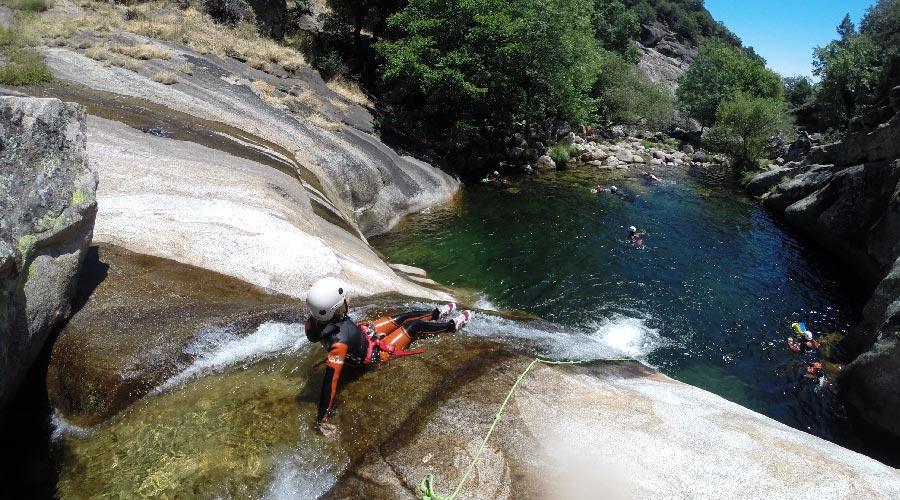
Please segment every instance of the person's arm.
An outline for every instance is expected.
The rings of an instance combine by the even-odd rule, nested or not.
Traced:
[[[347,344],[339,342],[332,345],[330,352],[328,353],[325,372],[321,390],[320,399],[317,418],[318,422],[327,422],[328,417],[333,407],[337,390],[340,375],[348,349]]]

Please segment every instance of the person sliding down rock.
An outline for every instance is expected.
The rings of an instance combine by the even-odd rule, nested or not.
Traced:
[[[318,429],[323,435],[330,436],[336,434],[336,427],[327,420],[333,408],[341,371],[345,363],[367,367],[371,367],[396,357],[422,353],[422,349],[408,351],[404,350],[418,335],[459,331],[473,316],[468,309],[458,313],[454,302],[432,310],[411,311],[392,317],[383,317],[371,322],[356,323],[348,315],[349,306],[347,288],[341,280],[331,277],[319,279],[310,289],[306,299],[311,314],[304,325],[309,342],[320,342],[328,352],[317,417]]]

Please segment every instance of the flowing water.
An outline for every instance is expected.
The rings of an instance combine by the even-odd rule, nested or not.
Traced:
[[[455,206],[414,215],[394,231],[372,242],[390,261],[423,267],[437,281],[482,294],[481,307],[525,310],[581,333],[561,337],[555,349],[559,356],[584,359],[614,351],[643,360],[669,376],[700,387],[797,428],[858,448],[857,438],[826,381],[814,381],[804,377],[807,359],[785,348],[791,322],[802,321],[817,334],[837,338],[855,323],[867,292],[830,257],[807,246],[725,178],[702,171],[664,170],[661,182],[652,182],[635,174],[582,168],[520,180],[512,190],[483,185],[467,189]],[[642,247],[627,242],[627,228],[633,224],[647,233]],[[589,189],[598,183],[620,187],[619,194],[592,194]]]

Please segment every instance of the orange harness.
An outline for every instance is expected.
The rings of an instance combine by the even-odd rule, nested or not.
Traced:
[[[380,334],[372,327],[370,323],[360,323],[360,327],[368,340],[368,344],[366,356],[364,360],[364,365],[368,365],[374,363],[376,364],[381,361],[380,352],[386,352],[395,357],[407,356],[420,354],[425,352],[425,348],[421,348],[408,351],[397,347],[393,344],[388,343],[384,341],[385,334]]]

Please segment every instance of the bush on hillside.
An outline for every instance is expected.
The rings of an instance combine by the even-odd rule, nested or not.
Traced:
[[[674,107],[671,96],[665,87],[651,81],[641,69],[613,53],[607,53],[604,59],[601,73],[594,87],[594,94],[598,99],[598,115],[599,123],[606,127],[614,125],[639,125],[652,130],[665,130],[673,123]]]
[[[764,156],[767,149],[767,142],[772,136],[787,135],[790,129],[790,119],[783,101],[771,98],[757,97],[743,93],[738,93],[732,97],[722,101],[718,108],[715,126],[705,134],[704,139],[713,149],[727,153],[735,162],[740,171],[756,169],[758,160]]]
[[[640,54],[634,42],[640,32],[640,25],[636,14],[627,8],[621,0],[594,0],[594,16],[593,23],[596,37],[603,48],[618,55],[631,62],[636,62]]]
[[[742,92],[753,97],[767,98],[779,101],[783,100],[784,89],[780,78],[777,74],[765,67],[764,62],[749,55],[744,51],[715,40],[707,40],[701,44],[698,56],[687,71],[679,78],[679,86],[676,92],[679,106],[688,116],[698,121],[703,129],[715,122],[720,103]]]
[[[205,11],[217,22],[233,26],[243,23],[256,24],[256,16],[253,10],[245,0],[202,0],[202,4]]]
[[[561,168],[565,167],[571,159],[578,155],[579,150],[570,142],[564,141],[555,145],[549,149],[548,154],[558,167]]]

